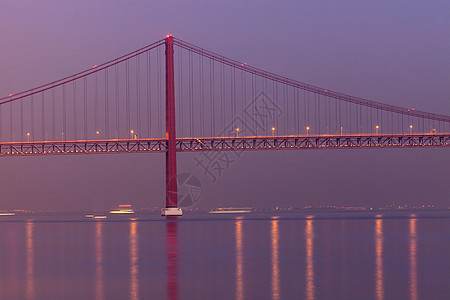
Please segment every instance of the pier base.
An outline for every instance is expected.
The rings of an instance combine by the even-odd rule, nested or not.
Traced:
[[[182,216],[182,209],[177,207],[170,207],[168,208],[162,208],[161,212],[161,216]]]

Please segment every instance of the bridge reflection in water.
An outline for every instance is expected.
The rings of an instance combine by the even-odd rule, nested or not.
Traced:
[[[427,239],[431,234],[448,235],[445,225],[450,221],[442,218],[422,220],[417,214],[396,218],[382,214],[361,218],[329,219],[316,215],[303,215],[296,218],[277,216],[257,219],[247,216],[219,219],[144,221],[131,219],[118,222],[103,221],[50,223],[26,219],[21,222],[0,222],[0,238],[9,241],[0,247],[0,264],[6,266],[0,270],[0,299],[61,299],[70,294],[76,297],[100,300],[117,298],[126,299],[161,298],[174,299],[217,295],[217,299],[255,299],[263,298],[282,299],[294,296],[310,300],[326,298],[335,293],[337,297],[387,299],[394,295],[401,298],[419,299],[421,294],[436,296],[448,291],[448,286],[427,285],[427,282],[446,282],[441,276],[449,262],[447,257],[430,258],[428,254],[420,256],[423,252],[445,246],[440,239]],[[429,244],[420,251],[422,243],[426,238]],[[419,280],[425,273],[427,278],[425,284]],[[420,260],[440,263],[418,264]],[[337,226],[343,222],[349,226]],[[198,230],[200,225],[206,230]]]
[[[167,299],[172,300],[178,300],[178,238],[178,234],[177,230],[178,224],[175,216],[173,220],[169,220],[166,224],[166,241],[167,263]]]

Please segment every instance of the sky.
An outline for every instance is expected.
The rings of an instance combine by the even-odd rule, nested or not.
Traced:
[[[117,57],[163,38],[168,34],[220,54],[293,79],[352,95],[390,104],[443,114],[450,115],[450,44],[448,37],[450,4],[446,1],[228,1],[224,2],[204,1],[32,1],[3,0],[0,9],[0,95],[4,96],[52,81]],[[178,154],[178,170],[195,174],[201,182],[203,192],[197,207],[243,206],[276,207],[333,205],[344,206],[383,206],[393,202],[408,205],[431,204],[450,207],[450,154],[447,148],[411,149],[337,150],[247,152],[235,160],[223,174],[213,182],[196,167],[193,153]],[[164,154],[119,154],[110,155],[49,156],[43,157],[4,157],[0,159],[0,209],[69,210],[110,209],[121,203],[131,203],[136,208],[164,206]]]

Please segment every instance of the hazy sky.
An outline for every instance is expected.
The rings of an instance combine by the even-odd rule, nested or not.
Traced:
[[[0,6],[0,95],[3,96],[55,80],[124,54],[162,38],[168,33],[196,45],[284,76],[345,93],[390,104],[450,115],[450,3],[446,1],[228,1],[224,2],[204,1],[62,1],[50,0],[36,1],[4,0]],[[428,149],[284,151],[280,152],[248,152],[233,162],[227,171],[213,183],[195,167],[194,154],[178,154],[179,172],[194,172],[202,182],[203,194],[198,206],[259,206],[263,207],[331,204],[344,205],[382,205],[394,201],[407,204],[430,203],[450,206],[450,153],[448,148]],[[0,209],[22,208],[67,210],[74,209],[111,208],[126,201],[137,207],[164,206],[164,154],[123,154],[119,155],[94,155],[0,158]]]

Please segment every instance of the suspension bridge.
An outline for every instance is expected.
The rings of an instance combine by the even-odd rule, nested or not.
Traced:
[[[417,147],[446,147],[450,145],[450,116],[421,111],[414,108],[405,108],[352,96],[307,84],[256,68],[245,63],[230,59],[168,35],[163,39],[130,53],[70,76],[22,92],[12,93],[0,99],[0,156],[51,155],[148,152],[166,152],[166,206],[162,211],[162,215],[182,215],[177,199],[176,153],[192,151],[217,151],[313,149],[390,148]]]

